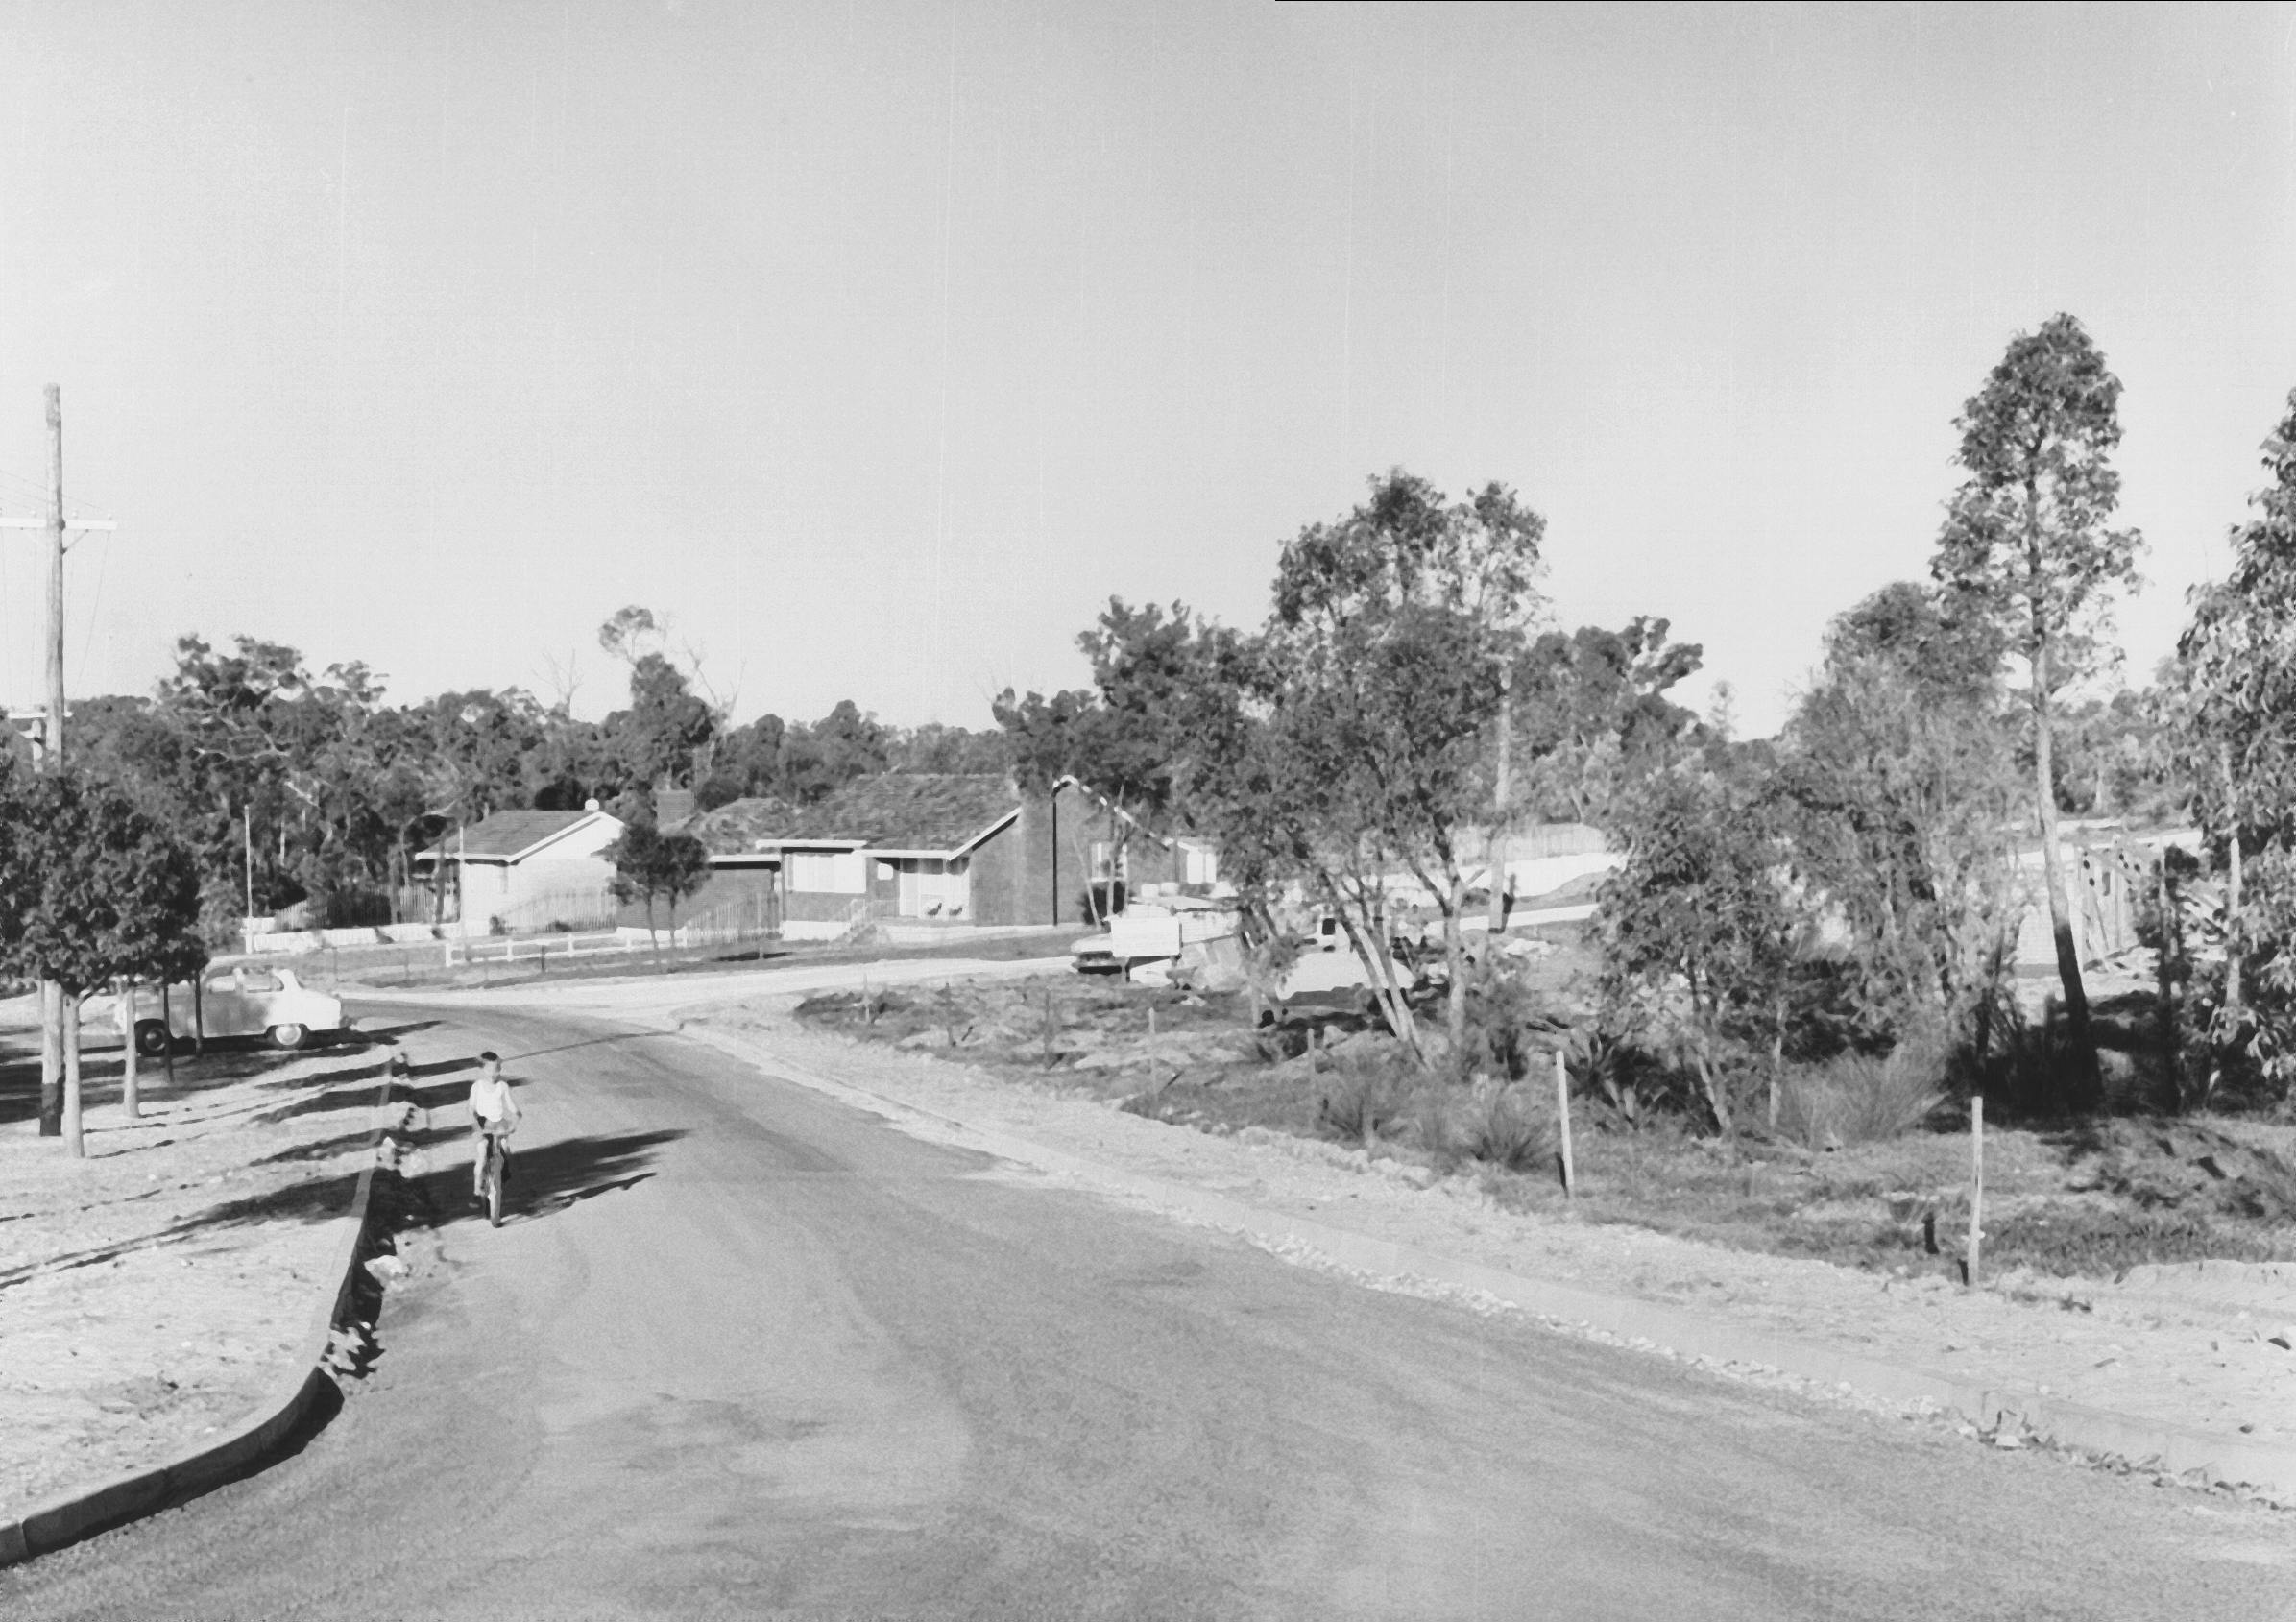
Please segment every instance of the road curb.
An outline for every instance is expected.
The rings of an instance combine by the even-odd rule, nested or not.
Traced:
[[[278,1446],[334,1382],[325,1364],[335,1328],[350,1303],[368,1223],[377,1147],[389,1121],[384,1112],[393,1083],[387,1073],[379,1081],[365,1159],[346,1220],[338,1284],[318,1314],[293,1373],[265,1400],[237,1421],[220,1440],[203,1444],[172,1461],[132,1471],[37,1506],[13,1521],[0,1522],[0,1568],[18,1563],[194,1497],[246,1472]]]
[[[813,1073],[734,1033],[682,1020],[675,1029],[773,1075],[895,1120],[905,1117],[930,1122],[962,1145],[1017,1163],[1084,1178],[1196,1223],[1242,1234],[1267,1245],[1303,1247],[1348,1269],[1386,1277],[1419,1279],[1484,1294],[1537,1317],[1692,1360],[1766,1367],[1797,1379],[1849,1390],[1909,1407],[1924,1405],[1960,1416],[1983,1432],[2015,1436],[2127,1462],[2139,1467],[2255,1489],[2283,1502],[2296,1501],[2296,1449],[2165,1424],[2146,1417],[2066,1402],[2040,1393],[1874,1360],[1711,1318],[1688,1309],[1539,1280],[1118,1169],[984,1128]]]

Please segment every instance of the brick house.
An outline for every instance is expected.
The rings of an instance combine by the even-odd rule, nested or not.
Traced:
[[[1046,793],[1026,793],[1003,774],[882,774],[855,780],[810,807],[760,798],[737,800],[682,824],[710,853],[712,875],[681,913],[702,927],[765,920],[790,939],[833,937],[865,918],[958,926],[1082,924],[1090,921],[1086,878],[1126,880],[1132,888],[1210,884],[1214,864],[1203,843],[1151,835],[1070,779]]]

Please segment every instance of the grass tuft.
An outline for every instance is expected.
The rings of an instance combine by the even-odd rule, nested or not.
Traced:
[[[1780,1080],[1779,1130],[1811,1150],[1835,1150],[1862,1144],[1888,1142],[1921,1126],[1943,1101],[1944,1062],[1937,1053],[1921,1043],[1903,1043],[1885,1059],[1845,1051],[1819,1064],[1790,1066]]]
[[[1442,1113],[1439,1151],[1481,1162],[1505,1171],[1522,1173],[1545,1170],[1556,1162],[1560,1141],[1553,1117],[1537,1105],[1530,1089],[1522,1085],[1503,1085],[1485,1077],[1474,1082],[1464,1097]]]

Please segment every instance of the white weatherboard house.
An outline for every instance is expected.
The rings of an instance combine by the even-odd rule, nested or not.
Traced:
[[[615,868],[602,853],[623,833],[622,821],[599,809],[594,801],[582,811],[503,811],[451,834],[425,856],[446,861],[455,876],[460,898],[459,916],[464,933],[492,932],[497,924],[509,932],[543,930],[557,925],[587,927],[612,921],[616,907],[610,889]]]

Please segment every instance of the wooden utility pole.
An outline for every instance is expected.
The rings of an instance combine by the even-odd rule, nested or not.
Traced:
[[[47,512],[39,517],[0,516],[0,529],[40,529],[49,537],[49,565],[44,644],[46,659],[46,703],[36,759],[41,771],[60,771],[65,758],[63,570],[66,529],[109,530],[117,526],[110,520],[67,520],[63,502],[61,417],[59,386],[50,383],[44,392],[50,443],[51,499]],[[78,1003],[53,981],[41,981],[42,1054],[39,1135],[70,1137],[75,1154],[80,1149],[77,1040]]]
[[[48,714],[46,758],[52,769],[60,769],[64,759],[66,727],[63,665],[64,645],[63,589],[65,519],[62,487],[62,428],[59,386],[51,383],[46,389],[46,412],[51,452],[50,566],[48,578],[46,667]]]
[[[61,772],[65,761],[66,718],[63,671],[64,633],[63,595],[64,551],[61,420],[59,385],[49,384],[45,399],[51,455],[50,551],[47,600],[46,687],[48,710],[44,764],[49,772]],[[43,1086],[41,1134],[50,1135],[47,1102],[50,1086],[47,1053],[54,1047],[60,1061],[60,1105],[56,1129],[66,1138],[68,1151],[76,1157],[84,1153],[77,1039],[78,1002],[56,981],[43,980]]]

